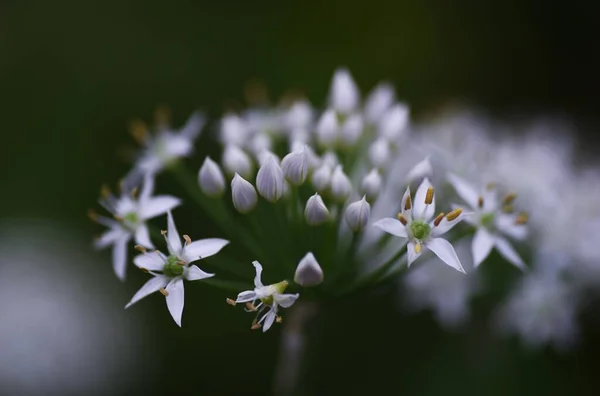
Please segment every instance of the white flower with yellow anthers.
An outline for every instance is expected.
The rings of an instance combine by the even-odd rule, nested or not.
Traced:
[[[140,288],[125,308],[129,307],[136,302],[154,292],[159,291],[166,297],[167,308],[176,324],[181,327],[181,320],[184,304],[184,279],[190,281],[208,278],[215,275],[203,271],[195,265],[191,265],[192,262],[215,255],[230,242],[229,241],[217,238],[203,239],[192,242],[189,236],[184,235],[185,244],[182,243],[171,214],[169,211],[168,216],[168,231],[163,231],[169,252],[168,256],[157,250],[150,252],[140,246],[135,247],[144,253],[133,259],[136,266],[154,276]]]
[[[525,269],[523,261],[508,241],[501,234],[507,235],[518,240],[524,239],[528,233],[524,224],[528,217],[524,214],[513,214],[512,203],[516,194],[509,194],[501,202],[497,198],[496,191],[493,186],[489,186],[479,191],[467,182],[455,175],[449,174],[447,178],[457,193],[474,211],[474,216],[465,218],[465,221],[477,229],[472,242],[472,252],[475,268],[485,260],[494,246],[502,256],[518,268]]]
[[[440,237],[465,218],[466,214],[458,207],[446,215],[442,212],[432,220],[435,211],[434,190],[429,180],[425,178],[417,190],[414,200],[414,208],[411,199],[410,187],[408,187],[402,199],[401,213],[395,218],[384,218],[373,224],[386,232],[402,238],[408,238],[407,252],[409,267],[426,249],[430,250],[449,266],[461,272],[465,272],[453,247],[448,241]]]
[[[226,299],[230,305],[235,305],[238,303],[246,303],[246,310],[249,312],[258,312],[250,328],[254,329],[263,328],[263,332],[266,332],[276,320],[279,324],[283,319],[277,315],[279,307],[287,308],[293,305],[299,296],[299,294],[283,294],[288,285],[287,281],[283,281],[269,285],[264,286],[261,280],[262,266],[258,261],[252,261],[256,271],[256,275],[254,280],[255,288],[250,290],[239,293],[236,300]],[[257,300],[260,300],[260,304],[254,305]]]
[[[113,245],[113,268],[115,273],[120,280],[124,280],[126,275],[127,261],[127,245],[133,237],[138,245],[148,248],[153,248],[146,222],[148,220],[171,210],[180,204],[180,199],[168,195],[152,196],[155,181],[152,176],[147,173],[140,195],[136,197],[137,188],[129,191],[123,190],[120,197],[114,196],[108,188],[103,188],[100,204],[113,215],[114,219],[109,218],[90,212],[90,217],[95,221],[110,228],[97,239],[95,243],[96,247],[100,249]]]

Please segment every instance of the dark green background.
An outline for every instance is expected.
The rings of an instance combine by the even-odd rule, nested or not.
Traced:
[[[199,106],[215,118],[226,107],[243,99],[243,84],[258,77],[278,96],[289,89],[301,89],[317,106],[323,103],[334,68],[347,65],[364,92],[383,79],[393,82],[400,97],[408,101],[417,116],[455,99],[480,106],[501,117],[544,115],[571,117],[586,142],[595,142],[599,100],[597,11],[587,2],[554,3],[546,1],[341,1],[332,2],[180,1],[5,1],[0,1],[0,86],[3,142],[0,146],[0,219],[51,218],[91,238],[100,229],[86,220],[85,211],[94,206],[100,184],[118,180],[129,168],[125,159],[134,142],[127,133],[127,123],[136,116],[149,120],[157,103],[170,104],[177,125]],[[516,340],[496,342],[488,327],[489,300],[477,300],[474,324],[461,335],[442,331],[427,313],[405,317],[395,312],[396,295],[391,285],[377,293],[325,308],[313,332],[320,334],[319,343],[311,350],[313,369],[304,381],[315,394],[382,392],[407,395],[438,394],[477,395],[595,393],[599,342],[594,305],[585,316],[585,340],[578,350],[562,356],[545,349],[534,354],[521,348]],[[135,367],[123,374],[122,394],[173,391],[200,394],[263,394],[268,391],[275,362],[279,329],[264,335],[247,331],[248,317],[223,306],[223,293],[196,285],[188,290],[184,329],[175,328],[158,297],[151,297],[126,314],[123,320],[141,320],[158,332],[147,358],[163,362],[159,375],[150,375]],[[202,216],[189,206],[180,210],[180,222],[202,236],[213,232]],[[132,272],[124,287],[116,279],[105,288],[133,294],[143,281],[144,275]],[[199,143],[199,155],[188,162],[196,169],[200,166],[201,156],[215,149],[208,132]],[[162,177],[159,181],[160,190],[180,192]],[[110,271],[109,254],[104,251],[106,269]],[[71,263],[80,270],[85,263]]]

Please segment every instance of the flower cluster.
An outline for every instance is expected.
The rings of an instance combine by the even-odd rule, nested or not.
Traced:
[[[222,149],[220,156],[205,157],[197,174],[188,172],[179,159],[192,155],[193,141],[204,125],[204,118],[197,112],[177,133],[159,116],[157,137],[151,138],[146,128],[136,124],[134,134],[145,148],[126,180],[121,198],[104,193],[101,202],[115,219],[92,215],[98,222],[111,228],[98,240],[98,247],[114,245],[115,273],[124,279],[126,247],[133,236],[141,253],[133,262],[152,276],[127,306],[158,290],[166,297],[167,306],[176,323],[181,325],[184,282],[212,277],[191,263],[218,253],[228,242],[232,245],[221,256],[236,273],[247,273],[247,264],[238,265],[235,256],[252,262],[256,271],[253,288],[226,300],[230,305],[245,304],[245,311],[257,313],[250,328],[267,330],[282,320],[279,309],[290,307],[299,299],[337,298],[371,288],[391,279],[401,279],[422,307],[431,306],[442,321],[453,325],[468,317],[468,297],[481,289],[475,279],[480,266],[497,252],[499,258],[532,275],[522,257],[532,257],[531,251],[554,253],[558,245],[547,241],[559,237],[565,225],[548,226],[548,221],[581,222],[593,232],[599,224],[585,217],[593,210],[597,220],[600,210],[589,199],[589,211],[575,221],[568,212],[555,210],[571,192],[556,187],[564,168],[547,177],[544,153],[525,151],[519,142],[495,143],[471,117],[453,117],[430,123],[412,123],[408,106],[397,99],[392,85],[380,83],[364,99],[348,70],[339,68],[333,77],[325,110],[315,109],[306,98],[288,98],[275,105],[250,106],[245,112],[225,114],[216,124]],[[152,195],[154,177],[163,170],[173,175],[227,239],[181,240],[169,212],[181,203],[177,198]],[[145,221],[167,212],[168,230],[164,233],[169,255],[154,250]],[[575,250],[581,263],[598,255],[578,236],[567,235],[566,247]],[[277,282],[265,285],[262,280],[263,268]],[[143,179],[141,195],[136,199],[135,188]],[[532,208],[531,215],[514,207]],[[436,212],[436,200],[441,204],[443,212]],[[521,333],[535,325],[517,327]]]

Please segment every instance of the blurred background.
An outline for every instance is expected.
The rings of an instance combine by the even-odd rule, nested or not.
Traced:
[[[101,229],[86,218],[87,208],[95,207],[100,185],[107,182],[114,186],[130,167],[127,158],[135,147],[126,127],[133,118],[151,119],[156,105],[167,104],[173,109],[174,124],[180,125],[196,107],[204,109],[215,119],[225,109],[242,103],[244,84],[257,79],[265,83],[275,98],[291,89],[302,91],[316,105],[323,106],[334,68],[347,66],[364,93],[382,79],[392,82],[417,118],[455,101],[483,108],[489,115],[506,119],[525,116],[549,116],[567,120],[577,132],[582,156],[597,157],[600,98],[596,39],[598,10],[588,1],[562,3],[505,0],[448,2],[440,1],[220,2],[196,1],[0,1],[0,88],[2,116],[0,227],[0,395],[111,394],[269,394],[278,357],[279,328],[265,335],[247,330],[247,317],[226,308],[222,291],[196,284],[188,288],[184,327],[179,330],[169,317],[160,296],[153,295],[126,312],[122,308],[146,278],[131,269],[124,285],[112,273],[109,251],[94,252],[91,240]],[[516,339],[497,339],[489,329],[489,298],[475,301],[472,325],[455,332],[442,330],[429,312],[409,315],[399,314],[396,287],[390,284],[373,294],[327,306],[311,331],[319,334],[310,354],[314,365],[303,381],[307,394],[386,392],[408,395],[441,394],[479,395],[592,393],[598,384],[595,368],[600,351],[600,325],[594,304],[583,319],[583,340],[577,349],[561,354],[550,349],[528,350]],[[180,231],[192,228],[197,237],[215,236],[207,221],[190,207],[178,209]],[[202,154],[214,153],[215,145],[207,131],[197,146]],[[180,192],[161,178],[158,191]],[[200,155],[187,162],[198,170]]]

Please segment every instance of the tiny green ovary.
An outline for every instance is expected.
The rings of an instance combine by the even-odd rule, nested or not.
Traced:
[[[125,214],[123,217],[124,222],[129,225],[136,225],[139,221],[139,217],[136,212],[132,212]]]
[[[489,228],[493,226],[495,219],[496,215],[493,211],[489,213],[485,213],[480,215],[480,222],[483,227]]]
[[[422,241],[428,238],[430,233],[431,229],[430,225],[424,222],[418,221],[413,221],[410,225],[410,229],[411,233],[414,238]]]
[[[164,265],[163,272],[166,276],[173,277],[179,276],[183,274],[184,269],[183,265],[178,264],[179,261],[178,257],[174,256],[169,256],[167,259],[167,263]]]

